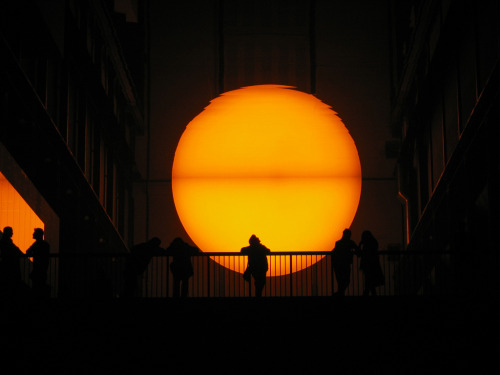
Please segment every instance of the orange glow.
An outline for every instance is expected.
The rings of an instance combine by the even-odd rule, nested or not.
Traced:
[[[32,237],[34,228],[40,228],[44,229],[44,224],[16,190],[9,182],[0,171],[0,230],[7,226],[13,227],[13,235],[12,240],[20,249],[24,254],[34,241]]]
[[[177,146],[172,171],[172,188],[175,205],[182,224],[193,241],[204,252],[237,252],[246,245],[251,234],[256,234],[272,252],[289,251],[330,251],[341,236],[343,229],[349,227],[357,210],[361,188],[361,167],[355,144],[341,120],[331,108],[312,95],[296,91],[292,87],[273,85],[258,85],[228,92],[211,101],[210,105],[188,124]],[[309,264],[293,265],[293,272],[308,266]],[[275,275],[291,272],[278,266]],[[237,266],[224,265],[237,271],[242,272]],[[274,275],[275,266],[271,265],[269,275]]]

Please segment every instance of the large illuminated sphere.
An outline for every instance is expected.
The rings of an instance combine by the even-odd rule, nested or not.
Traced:
[[[291,87],[274,85],[258,85],[227,92],[216,98],[188,124],[178,143],[172,169],[172,187],[175,206],[183,226],[195,244],[204,252],[238,252],[247,245],[251,235],[255,233],[272,252],[295,251],[331,251],[344,230],[350,226],[357,210],[361,188],[361,167],[355,143],[341,120],[331,108],[312,95],[295,90]],[[294,261],[293,268],[271,264],[269,275],[278,275],[295,271],[310,265],[311,261],[298,264]],[[226,263],[225,266],[242,273],[240,266]]]

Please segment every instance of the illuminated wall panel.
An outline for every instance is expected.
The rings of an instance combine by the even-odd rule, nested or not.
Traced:
[[[13,227],[13,241],[24,253],[34,241],[32,237],[33,229],[38,227],[44,229],[44,224],[22,197],[4,176],[0,171],[0,230],[7,226]]]

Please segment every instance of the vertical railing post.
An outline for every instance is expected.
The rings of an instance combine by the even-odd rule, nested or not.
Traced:
[[[207,257],[207,297],[210,297],[210,262],[210,257]]]
[[[166,263],[165,267],[166,273],[166,297],[169,297],[170,287],[170,257],[168,254],[166,257]]]
[[[334,290],[335,285],[334,282],[335,276],[334,272],[333,263],[332,255],[331,253],[328,255],[330,259],[330,266],[331,284],[331,291],[332,297],[335,293],[335,288]]]
[[[311,295],[314,296],[318,296],[318,281],[317,268],[318,266],[316,261],[315,264],[311,266]],[[311,257],[311,264],[312,262],[312,255]],[[317,257],[315,257],[315,260],[317,260]]]
[[[400,253],[381,251],[380,260],[386,283],[378,289],[379,294],[388,296],[393,295],[416,294],[420,285],[429,277],[431,271],[435,272],[435,281],[430,285],[431,289],[424,289],[422,293],[453,293],[453,279],[460,270],[451,270],[457,261],[451,259],[449,254],[431,254],[423,252]],[[330,253],[322,252],[313,255],[304,253],[273,253],[271,264],[270,273],[289,268],[289,274],[275,277],[269,276],[265,296],[286,296],[295,297],[332,295],[338,287]],[[71,255],[52,254],[47,281],[51,288],[51,297],[70,295],[83,297],[95,292],[95,282],[100,270],[112,276],[113,296],[121,296],[126,259],[125,255],[114,255],[109,259],[102,259],[108,255],[85,254]],[[252,283],[246,283],[237,271],[227,270],[218,264],[225,262],[217,257],[229,257],[229,265],[237,270],[243,270],[247,261],[245,256],[221,253],[213,256],[213,263],[209,254],[201,254],[192,258],[196,272],[196,282],[190,287],[191,297],[252,296]],[[144,273],[138,277],[137,297],[152,298],[162,296],[171,297],[170,263],[171,256],[155,257]],[[349,288],[350,295],[362,295],[364,288],[364,274],[359,269],[359,261],[357,257],[351,266],[352,279]],[[27,256],[20,265],[27,285],[31,287],[28,277],[31,265]],[[293,263],[300,267],[315,262],[315,263],[293,274]],[[326,257],[325,262],[319,264],[319,257]],[[224,287],[224,280],[229,283],[227,293]],[[65,287],[60,291],[60,284]]]

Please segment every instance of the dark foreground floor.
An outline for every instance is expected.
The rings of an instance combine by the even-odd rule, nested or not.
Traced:
[[[0,352],[2,366],[13,362],[18,373],[48,374],[145,374],[149,373],[194,374],[212,373],[225,374],[321,374],[330,373],[343,374],[366,373],[434,374],[474,367],[473,373],[492,373],[484,370],[491,359],[495,361],[500,352],[496,319],[497,314],[490,302],[471,299],[409,298],[374,297],[366,298],[345,297],[338,298],[187,299],[183,300],[43,301],[26,300],[4,305],[2,309]]]

